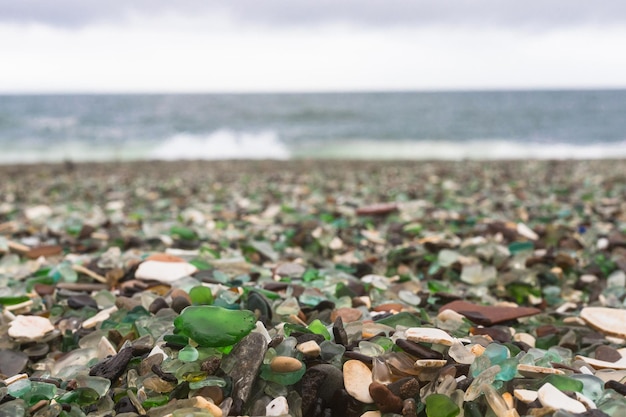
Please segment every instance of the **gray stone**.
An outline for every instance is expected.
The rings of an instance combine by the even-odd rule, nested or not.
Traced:
[[[25,367],[29,359],[28,355],[18,351],[6,350],[0,350],[0,373],[8,377],[13,376],[21,372]]]
[[[245,337],[234,347],[229,356],[228,361],[236,364],[229,373],[233,383],[233,390],[232,394],[234,408],[242,407],[246,403],[250,396],[252,388],[260,369],[267,347],[267,343],[265,337],[259,333],[254,332],[249,334]],[[241,409],[231,410],[231,414],[238,415],[242,413]]]

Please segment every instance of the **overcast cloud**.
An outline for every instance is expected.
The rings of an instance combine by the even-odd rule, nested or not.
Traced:
[[[288,0],[114,0],[99,1],[78,0],[0,0],[0,21],[16,23],[38,23],[57,27],[78,28],[94,23],[122,23],[133,15],[147,17],[164,13],[185,16],[195,16],[199,14],[224,14],[238,23],[277,26],[311,25],[337,22],[379,27],[427,25],[462,25],[500,26],[519,29],[541,29],[590,25],[617,25],[626,23],[626,1],[553,0],[340,0],[312,0],[308,1]]]

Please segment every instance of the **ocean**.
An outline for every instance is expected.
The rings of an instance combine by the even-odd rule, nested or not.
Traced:
[[[98,161],[200,159],[279,159],[308,158],[452,160],[473,159],[589,159],[626,157],[626,90],[575,91],[404,92],[272,94],[26,95],[0,96],[0,164],[72,161]]]

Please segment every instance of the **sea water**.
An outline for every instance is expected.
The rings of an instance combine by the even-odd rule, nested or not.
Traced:
[[[302,158],[391,159],[585,159],[626,157],[626,90],[582,90],[576,91],[401,92],[357,93],[260,94],[48,95],[0,96],[0,163],[20,163],[72,161],[109,161],[147,159],[279,159]]]

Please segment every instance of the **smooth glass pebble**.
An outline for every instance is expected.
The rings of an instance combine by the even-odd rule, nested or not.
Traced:
[[[358,346],[359,348],[359,353],[371,357],[379,356],[385,353],[384,349],[378,344],[367,341],[361,341]]]
[[[256,319],[253,313],[247,310],[228,310],[220,307],[210,306],[191,306],[184,309],[180,315],[174,321],[174,325],[179,332],[189,337],[202,346],[220,347],[233,345],[247,335],[255,327]]]
[[[202,380],[190,382],[189,385],[190,389],[197,389],[209,386],[213,386],[224,387],[227,385],[226,381],[222,378],[209,376]]]
[[[509,381],[513,379],[517,373],[517,368],[518,362],[517,358],[509,358],[499,363],[501,370],[497,375],[495,379],[499,381]]]
[[[593,375],[579,374],[574,374],[570,376],[570,378],[583,382],[582,394],[595,402],[601,397],[604,391],[604,386],[605,382],[601,379]]]
[[[582,393],[583,389],[583,382],[579,380],[571,378],[567,376],[563,375],[549,375],[541,381],[539,386],[549,383],[557,388],[562,391],[574,391]]]
[[[197,360],[199,356],[199,353],[197,349],[190,345],[188,345],[181,349],[178,353],[178,359],[183,362],[193,362]]]
[[[321,335],[324,336],[325,340],[331,340],[331,336],[326,326],[318,319],[314,320],[309,324],[308,329],[315,334]]]
[[[454,341],[448,350],[448,355],[458,363],[467,365],[471,365],[476,360],[476,356],[467,348],[459,341]]]
[[[8,386],[8,394],[16,398],[21,398],[31,390],[32,386],[32,382],[27,378],[23,378],[14,382]]]
[[[214,303],[214,298],[212,292],[210,288],[203,285],[195,286],[189,290],[189,295],[193,304],[198,305],[210,305]]]
[[[99,400],[100,396],[94,389],[90,388],[78,388],[67,392],[61,396],[56,399],[56,401],[62,404],[77,404],[82,406],[94,404]]]
[[[499,364],[503,361],[510,357],[510,353],[507,347],[503,345],[496,343],[492,343],[488,345],[482,355],[488,357],[493,365]]]
[[[472,401],[476,399],[481,393],[481,386],[484,384],[493,384],[495,380],[496,375],[500,372],[501,369],[499,365],[495,365],[485,370],[477,376],[476,375],[474,379],[468,388],[465,393],[464,400],[467,401]]]
[[[455,417],[460,414],[460,409],[455,402],[452,401],[448,396],[440,394],[432,394],[425,399],[426,409],[426,413],[427,417]]]

